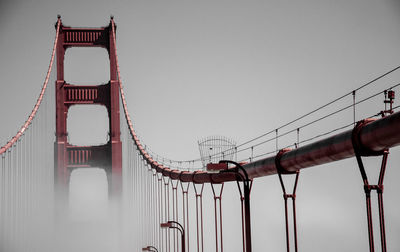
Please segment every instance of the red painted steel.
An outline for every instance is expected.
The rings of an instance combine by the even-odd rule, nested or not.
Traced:
[[[110,84],[99,85],[95,86],[79,86],[68,84],[64,84],[65,94],[65,104],[69,105],[78,104],[98,104],[106,106],[110,102],[108,93],[110,92]]]
[[[69,179],[72,169],[76,168],[91,167],[97,167],[105,169],[108,179],[111,183],[109,186],[111,192],[116,195],[120,195],[122,181],[121,177],[122,171],[122,150],[120,138],[119,95],[119,83],[117,78],[115,52],[115,44],[114,33],[111,33],[111,21],[109,26],[100,28],[74,28],[63,26],[60,19],[60,35],[56,45],[57,55],[56,107],[56,132],[55,155],[55,170],[56,182],[61,185],[68,186]],[[72,85],[65,82],[64,77],[64,58],[66,49],[72,47],[92,47],[97,46],[107,49],[109,53],[110,69],[110,80],[108,84],[93,86]],[[97,104],[105,106],[108,110],[110,139],[107,144],[100,146],[73,146],[68,143],[67,122],[68,109],[73,105],[78,104]]]
[[[386,252],[386,237],[384,216],[383,195],[384,185],[383,183],[389,152],[388,148],[382,151],[374,151],[366,148],[362,145],[360,140],[357,134],[360,130],[362,126],[369,122],[365,120],[357,123],[353,131],[353,136],[352,141],[357,162],[364,186],[364,190],[366,198],[367,221],[368,225],[369,243],[370,250],[371,252],[375,251],[374,238],[374,234],[372,214],[371,199],[371,191],[376,190],[378,198],[379,217],[380,223],[381,247],[382,252]],[[382,156],[381,168],[379,177],[378,184],[372,185],[369,182],[368,176],[365,169],[362,157],[364,156]],[[393,113],[391,106],[389,110],[385,110],[382,115],[389,114]]]
[[[280,161],[281,165],[285,170],[293,172],[297,170],[348,158],[355,156],[352,141],[352,136],[353,130],[349,130],[344,132],[302,147],[287,152],[282,155]],[[374,121],[370,121],[361,128],[358,133],[360,141],[364,148],[374,151],[381,151],[396,146],[400,144],[400,133],[398,129],[400,128],[400,111],[389,116]],[[276,174],[275,157],[269,157],[244,166],[252,178],[269,175]]]
[[[50,63],[48,69],[43,86],[42,87],[40,94],[34,107],[28,118],[20,129],[14,137],[6,144],[0,148],[0,155],[7,151],[12,145],[18,141],[18,140],[24,133],[27,130],[35,116],[43,99],[44,94],[46,90],[52,69],[53,65],[56,48],[57,43],[58,44],[60,25],[61,25],[61,21],[59,18],[56,25],[56,34],[53,47]]]
[[[109,144],[98,146],[79,146],[67,145],[67,168],[70,170],[75,168],[88,167],[110,167],[111,163],[109,159],[110,153],[111,152]]]
[[[290,250],[289,229],[289,225],[288,204],[288,198],[292,199],[292,206],[293,226],[293,230],[294,244],[295,252],[299,251],[298,250],[297,230],[296,211],[296,192],[300,171],[298,170],[296,171],[295,176],[295,180],[292,192],[293,193],[289,194],[286,191],[286,187],[284,182],[282,178],[283,173],[278,167],[278,175],[282,190],[285,208],[285,218],[286,238],[286,242],[287,252],[291,251]],[[283,151],[279,152],[283,154]],[[284,175],[290,175],[288,173]]]
[[[204,232],[203,225],[203,197],[202,199],[204,187],[204,183],[199,184],[193,183],[194,191],[195,191],[196,205],[196,224],[197,244],[197,252],[203,252],[204,250],[204,241],[203,236]]]
[[[109,49],[109,27],[93,28],[75,28],[63,26],[63,32],[65,36],[63,43],[65,47],[79,46],[80,47],[91,47],[95,46],[104,48]]]

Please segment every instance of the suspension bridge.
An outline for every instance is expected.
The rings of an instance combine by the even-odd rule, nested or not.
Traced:
[[[241,241],[236,251],[256,251],[252,246],[253,240],[263,240],[252,229],[252,224],[257,222],[250,210],[257,204],[251,201],[252,188],[260,177],[277,176],[283,195],[282,202],[273,203],[284,205],[285,235],[285,251],[303,251],[297,237],[302,228],[297,223],[296,195],[297,185],[303,169],[351,158],[356,159],[362,187],[365,193],[366,221],[369,251],[388,251],[386,234],[383,196],[385,171],[390,149],[400,144],[400,114],[395,103],[395,91],[400,84],[394,84],[365,97],[357,96],[360,91],[398,70],[400,67],[396,67],[359,87],[279,127],[230,148],[210,154],[209,159],[173,160],[161,156],[150,150],[137,135],[127,105],[119,69],[116,41],[116,27],[113,17],[107,27],[93,28],[77,28],[64,26],[59,16],[56,25],[56,33],[49,67],[42,89],[30,115],[14,137],[0,149],[0,251],[40,251],[33,239],[45,241],[63,220],[67,214],[70,179],[73,170],[97,167],[104,170],[107,177],[110,199],[116,202],[115,214],[121,251],[199,251],[226,251],[226,232],[235,232]],[[110,66],[110,79],[108,83],[96,85],[78,85],[66,82],[64,76],[64,56],[67,49],[72,47],[101,47],[108,51]],[[67,119],[68,111],[71,106],[88,104],[105,106],[109,120],[109,137],[107,144],[92,146],[78,146],[68,143]],[[233,218],[223,208],[224,188],[228,185],[235,185],[240,227],[235,230],[222,228]],[[369,102],[380,104],[382,97],[384,108],[361,118],[356,113],[359,107]],[[369,178],[365,165],[366,156],[380,161],[375,170],[379,170],[379,177],[376,181]],[[331,126],[330,121],[324,130],[318,131],[312,127],[338,116],[347,118],[343,124]],[[312,117],[332,105],[347,101],[338,109]],[[308,137],[302,134],[309,128],[316,132]],[[209,197],[213,203],[208,205],[203,204],[203,197]],[[294,183],[289,184],[286,178],[292,178]],[[203,193],[207,186],[210,190],[208,194]],[[377,194],[377,203],[371,196]]]

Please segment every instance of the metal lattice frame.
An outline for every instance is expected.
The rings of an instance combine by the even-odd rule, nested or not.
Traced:
[[[235,153],[236,148],[236,142],[233,140],[223,136],[209,136],[198,141],[199,149],[202,163],[203,167],[210,163],[217,163],[221,160],[226,160],[224,159],[232,160]]]

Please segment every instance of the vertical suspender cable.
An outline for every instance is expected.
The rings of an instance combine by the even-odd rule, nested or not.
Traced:
[[[196,217],[197,237],[197,252],[203,252],[204,247],[203,238],[203,219],[202,200],[202,195],[204,187],[204,183],[199,184],[193,183],[194,191],[195,189],[196,203]],[[198,186],[200,187],[198,189],[197,185]]]
[[[0,189],[1,187],[0,198],[0,224],[1,222],[0,229],[0,240],[1,244],[4,244],[5,239],[4,236],[5,231],[4,227],[5,219],[5,206],[6,208],[5,199],[5,180],[6,182],[5,175],[6,164],[5,161],[5,153],[4,153],[2,154],[1,155],[1,172],[0,170],[1,178],[1,182]]]
[[[190,182],[182,182],[181,180],[182,198],[182,204],[183,208],[182,214],[183,224],[183,228],[185,233],[186,243],[186,248],[185,246],[186,251],[181,251],[183,252],[190,251],[189,248],[189,213],[188,194]]]
[[[171,178],[172,196],[172,211],[173,209],[172,219],[173,221],[178,222],[178,204],[177,189],[179,182],[179,180],[172,180]],[[178,234],[178,230],[174,229],[173,234],[173,241],[174,239],[173,245],[174,251],[179,251]]]
[[[169,177],[167,177],[163,176],[164,187],[165,207],[165,222],[170,221],[170,217],[169,195]],[[170,233],[169,229],[166,229],[166,240],[167,252],[170,252]]]
[[[160,225],[158,217],[158,200],[157,195],[158,197],[157,181],[156,172],[153,168],[152,173],[153,171],[153,184],[152,182],[153,188],[153,216],[154,222],[153,226],[154,232],[153,237],[154,235],[153,242],[154,246],[158,246],[157,245],[159,241],[159,227]]]
[[[159,198],[158,196],[159,202],[159,220],[160,224],[164,222],[163,202],[163,198],[162,181],[162,174],[158,173],[157,172],[158,186],[158,192]],[[166,249],[164,250],[164,237],[166,237],[166,230],[162,230],[160,226],[159,228],[160,234],[160,242],[159,246],[160,250],[163,250],[166,251]]]
[[[215,227],[216,247],[216,252],[223,252],[223,241],[222,220],[222,195],[224,184],[225,183],[217,184],[211,183],[211,187],[213,192],[214,198],[214,213]]]
[[[4,235],[4,216],[3,218],[4,212],[4,205],[5,207],[4,200],[4,196],[5,182],[4,177],[5,171],[4,173],[5,165],[5,157],[4,153],[2,154],[0,154],[1,159],[0,168],[1,169],[0,172],[0,224],[1,222],[0,229],[0,244],[4,244],[3,233]]]

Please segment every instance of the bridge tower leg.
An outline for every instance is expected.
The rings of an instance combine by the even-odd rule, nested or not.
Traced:
[[[55,182],[57,187],[66,192],[68,191],[70,175],[73,169],[96,167],[104,169],[107,175],[109,184],[109,192],[114,196],[120,196],[122,188],[122,146],[120,138],[119,84],[117,72],[114,38],[110,21],[110,26],[98,28],[74,28],[61,25],[56,51],[57,55],[56,105],[56,131],[55,154]],[[101,47],[106,49],[109,54],[110,68],[110,81],[105,84],[100,84],[96,86],[73,85],[65,82],[64,75],[64,61],[65,51],[71,47]],[[109,140],[106,144],[98,146],[76,146],[68,143],[67,120],[69,106],[77,104],[96,104],[105,106],[107,108],[109,120]]]

